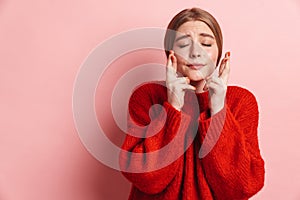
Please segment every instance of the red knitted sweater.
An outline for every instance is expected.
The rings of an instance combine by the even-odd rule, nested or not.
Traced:
[[[188,91],[185,96],[185,104],[181,112],[174,109],[167,101],[167,94],[166,87],[157,83],[148,83],[139,87],[132,95],[129,102],[129,112],[131,117],[128,124],[128,132],[122,148],[128,152],[120,152],[120,165],[124,175],[132,184],[129,200],[203,200],[222,199],[226,200],[247,199],[257,193],[264,186],[264,162],[260,154],[257,135],[258,117],[258,107],[254,95],[247,90],[236,86],[229,86],[227,91],[225,108],[210,118],[208,102],[208,92],[197,94]],[[207,137],[213,146],[212,150],[203,158],[199,158],[199,150],[210,127],[211,130]],[[172,143],[172,147],[165,153],[159,154],[159,150],[172,142],[177,135],[177,141]],[[149,108],[156,103],[163,106],[164,110],[158,107],[154,108],[149,116]],[[167,161],[171,159],[168,164],[159,169],[154,168],[163,161]],[[129,152],[143,153],[143,156],[135,157]],[[197,109],[192,102],[196,95]],[[155,155],[144,153],[157,152]],[[178,157],[172,155],[180,153]],[[200,108],[200,114],[196,111]],[[217,141],[214,146],[213,140]]]

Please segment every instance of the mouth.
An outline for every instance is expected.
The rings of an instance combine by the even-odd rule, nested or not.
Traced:
[[[200,64],[195,63],[191,64],[189,64],[185,65],[192,69],[194,70],[198,70],[205,66],[205,64]]]

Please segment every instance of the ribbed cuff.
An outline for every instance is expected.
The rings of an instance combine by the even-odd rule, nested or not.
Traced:
[[[186,132],[191,121],[191,116],[182,111],[179,111],[175,109],[172,105],[165,101],[163,105],[166,110],[167,114],[166,128],[167,126],[170,132],[171,131],[173,133],[177,133],[179,130],[182,134],[182,132]]]
[[[232,136],[228,135],[223,135],[229,132],[226,130],[229,130],[236,129],[237,125],[233,116],[230,110],[226,104],[223,109],[211,117],[205,120],[202,120],[200,115],[199,120],[199,126],[200,140],[202,144],[201,149],[200,155],[198,156],[202,157],[206,156],[211,151],[213,151],[213,149],[217,143],[222,146],[227,144],[228,140],[232,139]]]

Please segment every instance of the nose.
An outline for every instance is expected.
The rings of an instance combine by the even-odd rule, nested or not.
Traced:
[[[202,51],[201,47],[197,42],[193,42],[190,49],[190,58],[196,58],[201,57],[201,53]]]

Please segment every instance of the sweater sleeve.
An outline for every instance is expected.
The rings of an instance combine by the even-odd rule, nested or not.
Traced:
[[[259,191],[264,186],[264,162],[260,154],[257,135],[258,119],[258,108],[256,100],[253,94],[244,89],[240,89],[241,100],[230,106],[227,103],[224,108],[220,112],[208,119],[199,119],[199,131],[202,132],[201,140],[208,140],[202,145],[209,145],[204,148],[213,148],[202,160],[202,163],[207,181],[216,199],[248,199]]]
[[[129,112],[130,116],[128,120],[128,132],[124,141],[120,155],[120,164],[123,175],[137,188],[141,191],[148,194],[154,194],[162,192],[174,178],[179,167],[183,161],[183,139],[190,122],[190,116],[178,111],[167,102],[162,102],[162,108],[153,110],[149,118],[149,109],[155,103],[151,94],[152,89],[147,85],[139,88],[132,94],[129,103]],[[172,142],[173,142],[170,148],[165,151],[161,149],[165,147]],[[159,164],[166,162],[166,166],[161,167]],[[156,90],[156,95],[163,91]]]

